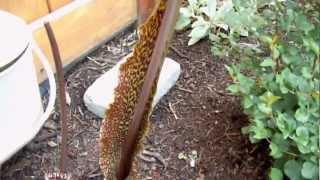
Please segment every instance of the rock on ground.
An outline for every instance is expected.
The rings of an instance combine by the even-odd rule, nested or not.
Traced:
[[[85,104],[89,110],[98,116],[103,118],[106,110],[113,101],[114,99],[114,91],[118,84],[119,70],[121,64],[125,62],[126,58],[125,58],[119,62],[112,68],[95,81],[92,85],[88,88],[83,97]],[[180,64],[169,58],[165,58],[163,65],[161,70],[156,92],[153,103],[153,107],[158,103],[160,99],[164,96],[177,81],[181,72]]]

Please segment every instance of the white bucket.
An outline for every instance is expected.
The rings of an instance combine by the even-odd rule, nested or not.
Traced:
[[[35,136],[51,113],[54,107],[54,103],[56,96],[55,92],[56,87],[53,72],[47,59],[36,44],[32,37],[32,32],[28,25],[21,19],[13,15],[3,11],[0,11],[0,21],[1,25],[0,32],[0,165],[31,140]],[[43,109],[35,69],[33,62],[33,57],[32,50],[36,53],[43,65],[46,72],[47,72],[50,86],[50,96],[48,106],[44,113]]]

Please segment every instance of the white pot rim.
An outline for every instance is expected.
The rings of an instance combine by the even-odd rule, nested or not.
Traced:
[[[6,74],[11,71],[11,69],[15,68],[14,67],[24,54],[25,54],[29,47],[29,43],[25,48],[17,57],[12,60],[8,61],[8,64],[6,64],[2,66],[0,66],[0,77],[5,75]]]
[[[16,60],[22,53],[27,47],[30,42],[31,36],[32,34],[30,29],[27,24],[23,19],[16,16],[5,11],[0,10],[0,20],[1,24],[0,33],[0,70],[7,69],[10,64],[13,64],[12,61]]]

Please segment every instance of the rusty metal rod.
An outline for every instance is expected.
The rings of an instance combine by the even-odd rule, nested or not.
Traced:
[[[60,173],[66,173],[67,150],[67,139],[68,141],[67,135],[68,131],[67,126],[67,115],[66,108],[67,110],[66,98],[66,94],[65,81],[62,62],[60,53],[58,45],[51,26],[50,23],[46,22],[45,24],[45,28],[50,42],[52,52],[54,59],[57,77],[58,83],[59,105],[60,115],[61,133],[62,141],[61,139],[60,154],[60,162],[59,166],[60,170]]]
[[[168,47],[169,42],[174,31],[176,21],[178,14],[178,9],[181,3],[181,0],[168,0],[167,5],[160,29],[151,58],[151,61],[148,68],[142,88],[142,90],[139,96],[138,101],[135,107],[133,119],[129,126],[128,134],[122,148],[120,163],[117,175],[117,180],[124,180],[129,174],[131,169],[133,156],[135,145],[137,142],[140,127],[148,100],[150,96],[152,91],[152,87],[159,73],[163,63],[165,57],[165,53]]]
[[[67,110],[66,98],[66,94],[65,81],[63,67],[61,58],[61,54],[52,28],[49,22],[46,22],[44,25],[50,42],[51,50],[53,55],[57,77],[58,83],[59,104],[60,112],[60,116],[61,136],[60,157],[59,165],[60,173],[66,173],[67,150],[67,143],[68,139],[67,135],[68,131],[67,126],[67,115],[66,108]],[[53,12],[52,11],[52,7],[51,2],[50,0],[46,0],[47,6],[49,13]]]

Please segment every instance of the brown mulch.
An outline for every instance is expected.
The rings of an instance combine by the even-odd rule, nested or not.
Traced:
[[[201,180],[206,179],[211,180],[216,179],[220,180],[237,179],[267,179],[266,175],[270,162],[268,157],[267,144],[251,145],[247,137],[241,134],[241,128],[248,123],[248,119],[242,112],[238,99],[224,90],[231,81],[223,65],[229,64],[231,60],[218,59],[212,56],[207,42],[203,41],[191,47],[187,47],[187,33],[178,33],[174,37],[167,55],[181,64],[182,73],[177,83],[155,108],[151,118],[152,125],[149,134],[145,140],[144,151],[137,158],[139,170],[138,172],[140,179],[177,179],[181,180],[188,179]],[[83,103],[82,98],[85,91],[100,75],[108,70],[120,59],[131,51],[136,37],[134,31],[130,31],[123,33],[88,56],[85,60],[74,67],[67,75],[67,88],[71,98],[69,113],[70,120],[69,129],[69,172],[75,175],[75,179],[103,179],[98,163],[98,142],[101,119],[88,111]],[[58,165],[58,145],[60,129],[58,123],[59,113],[55,112],[34,140],[3,165],[0,171],[0,179],[43,179],[44,173],[53,171]]]

